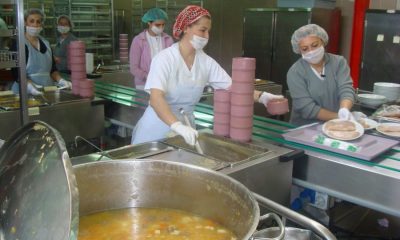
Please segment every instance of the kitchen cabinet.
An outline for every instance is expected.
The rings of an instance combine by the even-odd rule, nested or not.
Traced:
[[[95,61],[101,62],[105,61],[110,62],[115,59],[113,24],[113,0],[53,0],[52,8],[54,13],[54,26],[56,26],[56,18],[61,15],[65,15],[69,16],[74,24],[73,33],[78,39],[85,42],[86,46],[86,53],[94,53]],[[56,36],[56,29],[54,32],[54,36]]]
[[[4,38],[12,38],[16,39],[18,52],[11,51],[10,52],[8,48],[0,49],[0,69],[7,69],[16,67],[18,68],[20,88],[20,94],[19,98],[20,102],[20,119],[22,125],[28,123],[29,119],[28,117],[27,94],[26,95],[27,89],[26,69],[25,56],[25,40],[24,31],[16,31],[19,29],[24,29],[24,8],[23,1],[15,0],[0,0],[1,9],[7,9],[8,12],[13,12],[14,16],[9,15],[8,17],[13,17],[12,26],[8,26],[8,29],[0,30],[0,39],[4,41]]]
[[[400,54],[400,25],[398,24],[400,21],[400,11],[390,10],[376,10],[370,9],[366,11],[364,25],[364,30],[362,56],[360,70],[359,89],[372,91],[375,82],[387,82],[400,83],[400,63],[397,58]]]
[[[256,58],[256,78],[270,80],[283,86],[283,90],[287,90],[286,77],[287,72],[291,66],[300,56],[293,53],[290,40],[294,31],[300,27],[311,22],[311,9],[279,8],[253,8],[251,9],[246,9],[244,14],[243,45],[243,56]]]

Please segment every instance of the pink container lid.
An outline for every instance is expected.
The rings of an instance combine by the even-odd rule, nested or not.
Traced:
[[[229,124],[230,120],[230,114],[226,113],[222,113],[214,112],[214,123],[227,124]]]
[[[268,101],[267,108],[267,112],[272,115],[280,115],[285,114],[289,112],[288,99],[284,98],[282,99],[277,99]]]
[[[94,94],[94,90],[89,88],[87,89],[79,89],[79,95],[83,97],[92,97]]]
[[[253,116],[254,111],[254,107],[252,105],[246,106],[241,106],[231,105],[231,116],[244,117],[248,117]]]
[[[71,72],[76,72],[74,71],[82,72],[86,72],[86,65],[81,63],[71,63],[70,66]]]
[[[254,105],[254,98],[253,93],[249,94],[246,94],[232,93],[232,97],[230,103],[231,101],[231,105],[243,106]]]
[[[231,116],[230,121],[230,126],[236,128],[251,128],[253,125],[253,118],[252,116],[248,117],[241,117]]]
[[[252,128],[236,128],[231,126],[230,129],[230,137],[235,140],[243,142],[248,142],[251,140],[252,134]]]
[[[214,103],[215,101],[224,102],[230,102],[230,98],[231,92],[227,90],[220,89],[216,89],[215,91],[214,89],[214,93],[213,95]]]
[[[232,59],[232,69],[242,69],[255,70],[256,68],[256,59],[254,58],[240,57],[236,57]]]
[[[85,48],[85,43],[82,41],[76,40],[78,41],[74,41],[70,42],[69,47],[71,48],[75,48],[75,49],[77,48],[82,49],[80,48]]]
[[[215,135],[227,137],[229,136],[229,132],[230,128],[229,124],[224,124],[214,123],[213,128],[213,132]]]
[[[229,115],[230,111],[230,106],[231,106],[229,102],[222,102],[214,101],[214,112],[224,113],[228,113]]]
[[[70,63],[73,64],[84,64],[85,62],[85,58],[82,56],[71,56],[70,59]]]
[[[232,73],[232,81],[235,82],[253,83],[254,85],[255,79],[255,71],[253,70],[233,70]]]
[[[86,80],[79,81],[79,88],[82,89],[93,89],[94,87],[94,81],[89,79],[84,79]]]
[[[232,94],[236,93],[241,94],[253,94],[255,88],[253,83],[245,83],[233,82],[231,86],[231,92]]]

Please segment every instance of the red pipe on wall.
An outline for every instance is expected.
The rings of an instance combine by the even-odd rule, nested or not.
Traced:
[[[351,48],[350,57],[350,73],[353,80],[353,85],[356,89],[359,85],[360,68],[362,51],[363,39],[364,24],[365,10],[369,8],[370,0],[355,0],[354,5],[353,23],[352,36]]]

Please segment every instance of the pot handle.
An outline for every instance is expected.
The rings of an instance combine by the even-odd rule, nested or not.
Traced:
[[[282,221],[278,215],[274,213],[268,213],[260,217],[259,221],[264,221],[264,220],[272,218],[274,220],[278,223],[279,231],[279,235],[276,237],[271,238],[261,237],[251,237],[250,240],[281,240],[284,238],[285,232],[285,226],[284,226]]]

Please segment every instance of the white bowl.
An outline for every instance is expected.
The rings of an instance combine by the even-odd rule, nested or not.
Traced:
[[[358,94],[358,100],[363,104],[376,107],[379,106],[387,101],[386,97],[382,95],[374,94]]]
[[[378,87],[394,88],[400,88],[400,84],[387,82],[377,82],[375,83],[374,84],[374,88],[375,86]]]

